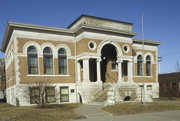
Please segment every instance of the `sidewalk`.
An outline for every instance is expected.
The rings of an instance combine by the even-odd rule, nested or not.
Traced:
[[[101,108],[104,106],[85,105],[83,105],[81,106],[74,111],[77,113],[86,116],[87,119],[73,120],[76,121],[180,121],[180,110],[173,111],[157,112],[152,113],[136,114],[129,115],[113,116],[110,114],[101,110]]]
[[[82,115],[84,115],[87,119],[92,118],[90,119],[95,118],[107,116],[113,116],[111,114],[100,109],[104,106],[96,105],[81,105],[80,107],[74,110],[75,112],[76,113]]]

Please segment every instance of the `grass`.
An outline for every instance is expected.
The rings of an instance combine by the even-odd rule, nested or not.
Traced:
[[[46,108],[39,108],[34,106],[18,107],[13,106],[5,103],[0,103],[0,121],[67,121],[75,119],[80,119],[85,117],[75,114],[73,110],[79,106],[79,104],[67,104],[51,105]]]
[[[180,110],[180,103],[179,99],[176,101],[169,100],[163,99],[164,100],[159,99],[157,100],[152,103],[147,103],[143,104],[139,103],[124,103],[118,104],[111,106],[107,106],[103,108],[103,110],[113,114],[113,115],[117,115],[132,114],[146,113],[153,112],[169,111],[172,110]]]

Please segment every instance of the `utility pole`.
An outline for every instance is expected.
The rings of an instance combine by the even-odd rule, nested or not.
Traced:
[[[142,12],[141,16],[142,28],[142,77],[143,83],[143,87],[142,92],[143,90],[142,97],[144,99],[141,100],[143,105],[144,103],[145,105],[145,88],[144,75],[144,16]]]

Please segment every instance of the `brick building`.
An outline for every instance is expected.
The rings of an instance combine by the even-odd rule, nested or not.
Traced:
[[[162,97],[180,97],[180,72],[176,72],[178,73],[161,74],[159,76],[159,96]]]
[[[100,102],[102,103],[113,104],[117,102],[122,102],[128,100],[137,101],[141,101],[143,96],[144,101],[148,102],[152,101],[152,98],[159,98],[158,69],[158,46],[161,42],[146,40],[144,42],[144,51],[142,45],[143,41],[140,39],[136,39],[133,37],[137,34],[132,31],[132,23],[85,15],[82,15],[75,20],[72,24],[65,29],[61,28],[50,27],[12,22],[8,23],[1,49],[5,54],[7,89],[7,102],[16,106],[18,100],[18,105],[30,105],[32,102],[24,100],[21,89],[29,84],[37,83],[39,81],[44,81],[44,83],[50,83],[55,85],[54,88],[60,91],[60,100],[52,103],[72,103],[81,102],[87,104],[91,104]]]

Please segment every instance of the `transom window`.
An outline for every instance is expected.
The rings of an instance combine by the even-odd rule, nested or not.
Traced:
[[[45,47],[43,51],[44,61],[44,73],[47,74],[53,74],[53,58],[52,51],[50,47],[46,47],[46,49]]]
[[[60,48],[58,51],[58,56],[59,70],[59,74],[67,74],[67,59],[66,50],[64,48]]]
[[[151,76],[151,57],[148,55],[146,58],[146,76]]]
[[[143,64],[142,55],[138,55],[137,60],[137,72],[138,76],[142,76],[143,75],[142,68]]]
[[[28,57],[27,55],[28,59],[28,73],[31,74],[38,74],[38,60],[37,56],[38,58],[37,50],[35,46],[29,46],[27,50],[27,53]]]

